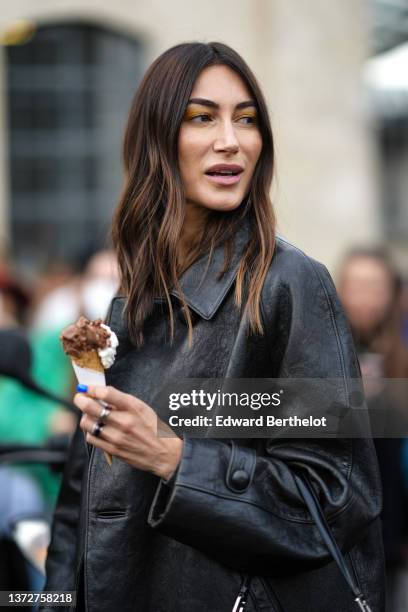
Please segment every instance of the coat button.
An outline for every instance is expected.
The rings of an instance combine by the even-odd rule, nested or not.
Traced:
[[[235,471],[234,471],[232,475],[231,476],[231,484],[237,489],[242,490],[246,488],[248,486],[250,478],[249,474],[245,470],[239,469]]]

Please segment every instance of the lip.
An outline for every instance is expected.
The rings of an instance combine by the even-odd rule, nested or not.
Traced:
[[[242,166],[235,164],[215,164],[206,170],[205,175],[211,182],[220,185],[232,185],[238,183],[240,180],[243,170]],[[218,172],[220,171],[229,171],[238,173],[230,176],[212,175],[208,174],[208,172]]]
[[[210,167],[206,170],[206,173],[211,172],[216,172],[224,170],[225,171],[238,172],[238,173],[243,171],[243,167],[237,164],[218,163],[220,164],[215,164]]]
[[[205,176],[213,183],[221,185],[231,185],[235,184],[239,182],[241,178],[242,172],[239,173],[239,174],[227,176],[216,175],[210,175],[206,174]]]

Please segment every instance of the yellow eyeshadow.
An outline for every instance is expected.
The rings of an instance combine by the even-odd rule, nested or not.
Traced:
[[[255,119],[257,118],[257,114],[256,112],[246,111],[241,115],[240,114],[240,118],[243,117],[249,117]]]
[[[205,112],[206,114],[207,112],[208,111],[203,111],[200,113],[199,111],[195,111],[187,110],[185,113],[184,117],[187,119],[189,119],[199,115]]]
[[[256,111],[246,110],[244,111],[242,111],[242,115],[240,116],[248,116],[255,117],[257,116],[257,112]]]
[[[188,119],[193,117],[198,116],[201,114],[208,114],[209,112],[208,108],[204,107],[198,107],[196,106],[192,108],[190,106],[186,109],[184,117]]]
[[[194,108],[188,107],[185,112],[184,119],[191,119],[198,116],[202,114],[206,114],[211,115],[213,111],[205,107],[194,106]],[[243,110],[242,113],[237,117],[239,118],[246,117],[250,117],[257,120],[257,112],[254,110]]]

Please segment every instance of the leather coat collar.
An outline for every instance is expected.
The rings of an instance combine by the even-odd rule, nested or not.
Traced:
[[[224,246],[220,245],[214,251],[209,266],[207,262],[208,254],[204,255],[187,269],[180,278],[180,283],[187,303],[191,309],[207,321],[213,317],[232,285],[237,275],[240,260],[247,242],[250,236],[250,223],[248,218],[244,218],[235,236],[231,265],[220,280],[216,278],[222,268],[224,261]],[[173,288],[170,293],[179,299],[178,292]],[[207,264],[209,268],[205,274]]]

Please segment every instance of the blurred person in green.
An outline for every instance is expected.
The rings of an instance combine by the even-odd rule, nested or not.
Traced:
[[[74,272],[62,267],[64,273],[59,275],[60,282],[47,283],[47,273],[37,277],[36,284],[34,307],[29,308],[28,294],[16,280],[4,269],[0,278],[0,296],[4,296],[0,304],[0,327],[26,327],[33,355],[31,376],[40,386],[62,397],[71,398],[75,388],[74,375],[70,361],[61,348],[59,337],[62,328],[76,320],[82,314],[91,319],[104,318],[110,303],[118,288],[119,278],[116,257],[111,249],[101,248],[87,251]],[[23,387],[16,381],[0,376],[0,442],[42,445],[53,434],[72,433],[76,425],[75,416],[56,404]],[[24,467],[38,482],[47,505],[53,510],[58,494],[61,480],[60,475],[52,472],[48,466],[38,464]],[[43,289],[50,285],[48,292]],[[51,278],[55,276],[51,269]]]
[[[41,445],[54,433],[71,433],[75,425],[75,417],[56,404],[23,387],[20,383],[8,377],[0,376],[0,443],[15,443]],[[32,377],[41,386],[61,396],[67,396],[71,390],[72,380],[71,364],[61,350],[56,330],[37,330],[28,334],[32,352]],[[7,329],[24,326],[29,305],[29,294],[4,266],[0,271],[0,328]],[[22,470],[33,478],[39,487],[45,503],[51,510],[54,506],[59,490],[61,477],[47,466],[39,464],[20,465],[16,469]]]

